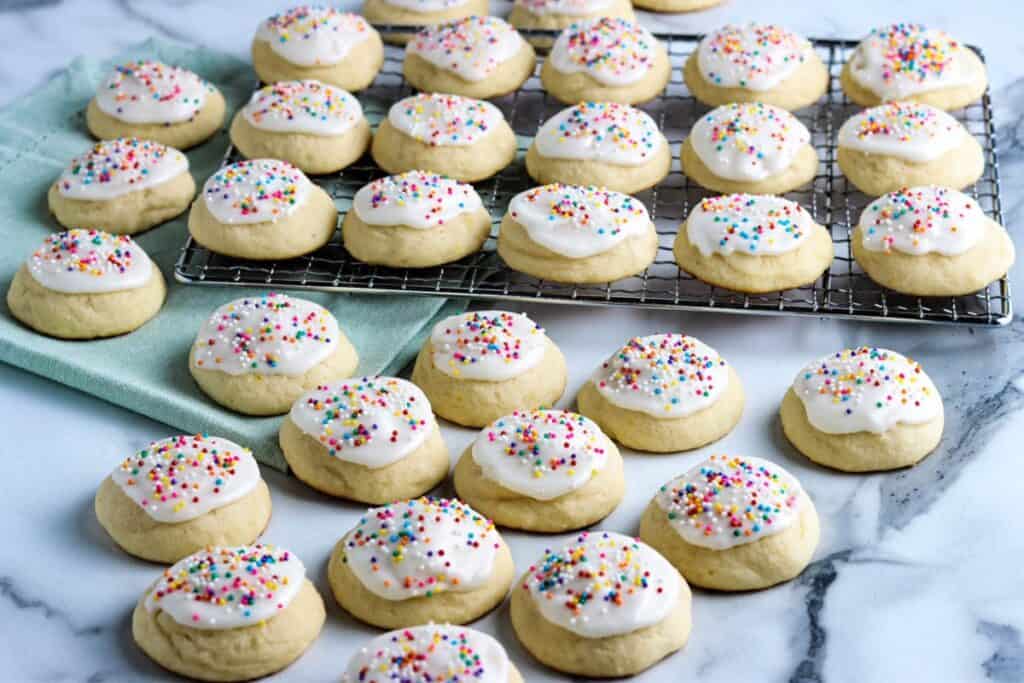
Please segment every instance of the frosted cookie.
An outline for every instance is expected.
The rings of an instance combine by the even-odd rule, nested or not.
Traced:
[[[492,219],[473,186],[429,172],[415,170],[373,181],[357,192],[342,227],[344,245],[353,256],[365,263],[418,268],[434,266],[458,260],[481,249],[491,233]]]
[[[508,17],[509,24],[519,29],[559,31],[577,22],[605,17],[620,18],[634,23],[636,19],[632,4],[629,0],[515,0]],[[527,39],[534,45],[547,48],[552,45],[553,39],[540,36],[532,36]]]
[[[691,592],[685,581],[667,560],[643,542],[614,532],[581,532],[562,547],[547,550],[521,577],[511,598],[511,621],[517,637],[527,650],[543,664],[559,671],[580,676],[604,678],[630,676],[645,670],[686,644],[691,630]]]
[[[680,159],[684,173],[701,186],[721,193],[780,194],[800,188],[813,180],[818,168],[818,158],[808,129],[788,111],[771,105],[758,103],[724,104],[699,119],[682,145]]]
[[[761,102],[793,111],[811,105],[825,94],[829,79],[828,71],[808,40],[780,26],[752,23],[741,25],[729,24],[705,36],[684,64],[683,75],[688,88],[698,100],[712,107],[741,102]]]
[[[251,53],[254,69],[262,82],[271,84],[282,81],[314,80],[350,91],[362,90],[371,84],[381,69],[384,57],[381,37],[368,21],[357,14],[342,12],[335,8],[316,5],[301,5],[268,18],[259,25],[251,46]]]
[[[208,546],[235,546],[254,542],[266,527],[271,517],[271,497],[251,451],[225,439],[203,435],[181,435],[157,441],[124,460],[101,484],[95,498],[94,509],[99,522],[118,545],[129,554],[168,565]]]
[[[324,383],[299,397],[282,422],[279,437],[281,449],[294,474],[308,485],[326,494],[366,503],[379,504],[421,495],[436,487],[448,475],[449,455],[427,398],[417,386],[400,378],[375,376],[348,380],[337,379]]]
[[[326,617],[324,604],[300,560],[287,550],[276,546],[256,544],[249,546],[213,547],[188,556],[165,570],[157,581],[147,589],[135,608],[132,617],[132,633],[135,641],[148,656],[165,669],[190,678],[211,681],[244,681],[263,677],[286,668],[301,656],[319,635]]]
[[[815,462],[834,469],[851,472],[885,471],[913,465],[933,451],[940,441],[944,425],[943,404],[938,390],[919,364],[893,351],[863,346],[838,352],[810,364],[800,371],[783,399],[780,414],[784,432],[794,447]]]
[[[814,505],[795,477],[776,464],[759,458],[714,455],[661,487],[643,514],[640,526],[640,538],[662,553],[680,572],[690,584],[723,591],[757,590],[791,580],[800,574],[810,562],[819,540],[819,520]]]
[[[342,683],[430,682],[455,683],[472,681],[476,683],[523,683],[523,678],[499,642],[485,633],[466,627],[432,624],[388,632],[374,638],[352,655],[341,679]]]
[[[641,9],[654,12],[675,13],[696,11],[706,9],[724,1],[722,0],[634,0],[634,6]]]
[[[668,143],[655,122],[648,114],[628,105],[615,103],[583,102],[558,113],[541,126],[526,154],[526,168],[531,177],[539,183],[562,183],[576,185],[591,185],[627,193],[634,193],[652,187],[667,176],[672,161]]]
[[[608,516],[621,501],[625,491],[622,459],[616,447],[592,420],[575,413],[559,410],[516,411],[498,419],[483,430],[461,456],[454,473],[454,485],[458,496],[502,526],[537,532],[561,532],[589,526]]]
[[[621,18],[604,17],[597,19],[588,19],[574,23],[560,33],[542,67],[541,80],[545,90],[555,98],[570,105],[583,101],[606,101],[634,104],[651,100],[663,90],[668,82],[671,70],[666,48],[647,29],[636,23]]]
[[[357,99],[345,90],[316,81],[280,81],[256,91],[246,105],[235,116],[229,129],[232,142],[244,156],[251,159],[266,158],[283,160],[310,174],[334,173],[348,166],[360,158],[368,148],[372,137],[369,124]]]
[[[166,295],[166,285],[162,273],[145,252],[129,236],[119,236],[96,230],[72,230],[50,234],[15,274],[7,293],[7,305],[13,317],[34,330],[49,336],[66,339],[89,339],[115,336],[133,331],[158,314]]]
[[[856,48],[841,72],[841,85],[848,98],[863,106],[873,106],[882,102],[899,100],[925,103],[945,110],[963,107],[981,98],[988,84],[985,66],[975,52],[943,31],[911,23],[898,23],[874,29]]]
[[[298,397],[310,389],[330,380],[351,376],[358,363],[356,351],[339,328],[337,320],[327,309],[313,302],[272,292],[263,296],[237,299],[217,308],[201,326],[189,355],[189,369],[200,388],[217,403],[241,413],[252,415],[275,415],[287,412]]]
[[[454,95],[436,94],[419,94],[404,99],[391,106],[387,118],[382,121],[374,137],[371,152],[376,163],[389,173],[400,173],[412,170],[432,171],[465,182],[473,182],[485,179],[499,172],[514,160],[517,147],[516,137],[499,109],[489,102]]]
[[[516,410],[551,406],[561,397],[568,379],[564,356],[539,325],[523,314],[499,311],[473,311],[447,318],[436,324],[416,359],[411,378],[429,397],[437,415],[463,426],[481,427]]]
[[[533,49],[514,28],[498,17],[472,16],[451,22],[425,28],[414,36],[406,46],[403,71],[406,81],[420,91],[448,93],[477,98],[489,98],[507,94],[519,88],[534,71],[536,56]]]
[[[187,157],[179,151],[156,142],[131,138],[119,138],[96,143],[89,151],[73,159],[48,191],[48,205],[58,222],[69,228],[104,229],[113,234],[133,234],[160,224],[186,211],[195,194],[196,186],[190,173]]]
[[[513,197],[502,221],[497,246],[498,253],[511,268],[542,279],[570,283],[600,283],[613,281],[640,273],[654,261],[658,247],[658,236],[646,208],[639,200],[624,194],[597,188],[551,184],[525,191]]]
[[[934,186],[897,190],[876,200],[865,209],[851,238],[854,257],[868,275],[877,282],[895,291],[918,296],[959,296],[977,292],[1007,273],[1015,258],[1015,249],[1008,233],[1002,226],[987,217],[974,199],[958,191]]]
[[[768,195],[733,194],[703,199],[691,212],[677,234],[673,250],[678,266],[701,280],[720,287],[748,293],[774,292],[812,284],[832,263],[834,252],[832,240],[827,229],[816,223],[810,214],[798,204],[780,197]]]
[[[373,24],[396,26],[408,26],[419,29],[425,26],[431,26],[471,16],[487,16],[489,12],[489,0],[363,0],[362,15]],[[411,32],[389,32],[384,34],[384,39],[390,43],[404,44],[416,34]]]
[[[119,65],[104,79],[87,108],[86,119],[90,132],[100,140],[133,137],[150,140],[179,149],[187,149],[203,142],[216,133],[224,121],[226,105],[223,95],[213,86],[191,71],[154,61],[143,60]]]
[[[369,509],[356,526],[337,543],[329,560],[328,578],[336,599],[343,608],[359,620],[383,628],[401,628],[433,623],[463,624],[474,621],[498,606],[504,599],[515,577],[511,552],[491,521],[458,500],[424,497]]]
[[[594,420],[610,436],[622,445],[639,450],[660,453],[695,449],[722,438],[738,423],[744,407],[744,392],[738,375],[715,350],[695,338],[680,334],[659,334],[632,338],[601,365],[576,396],[579,412]]]
[[[877,196],[903,188],[921,185],[939,185],[959,189],[972,184],[982,176],[985,164],[984,153],[980,144],[961,123],[948,114],[927,104],[913,103],[887,103],[856,114],[843,123],[839,131],[837,161],[841,170],[853,185],[866,194]]]
[[[217,253],[253,260],[280,260],[297,257],[315,251],[329,242],[337,227],[338,212],[329,194],[314,183],[301,171],[289,163],[272,159],[254,159],[231,164],[220,169],[205,182],[201,195],[193,202],[188,219],[188,228],[193,238],[202,245]]]

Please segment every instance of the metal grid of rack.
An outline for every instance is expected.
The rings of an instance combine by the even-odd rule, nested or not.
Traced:
[[[805,315],[905,322],[999,326],[1012,319],[1010,285],[1006,277],[971,296],[924,298],[902,295],[885,289],[870,280],[853,260],[849,238],[863,208],[872,200],[850,185],[837,166],[835,140],[840,124],[859,109],[842,94],[838,77],[855,41],[814,39],[812,44],[831,72],[828,92],[818,103],[796,114],[810,130],[819,158],[819,171],[810,186],[785,196],[802,204],[820,224],[830,228],[836,255],[830,268],[812,285],[771,294],[748,295],[705,284],[676,267],[671,248],[680,224],[695,204],[712,193],[691,182],[679,169],[679,146],[698,117],[709,109],[692,98],[682,80],[682,66],[701,36],[657,33],[668,48],[674,72],[662,96],[642,106],[660,125],[674,152],[671,174],[656,187],[636,195],[650,210],[661,242],[655,262],[638,276],[602,285],[567,285],[534,278],[509,269],[495,253],[497,230],[510,198],[534,184],[526,174],[523,156],[540,124],[565,106],[546,94],[539,83],[540,59],[534,75],[515,93],[493,101],[503,112],[518,137],[519,153],[514,163],[489,180],[475,184],[494,220],[491,237],[478,253],[442,267],[407,269],[368,265],[351,257],[340,242],[340,221],[358,188],[385,174],[368,156],[338,174],[312,178],[333,196],[340,211],[339,232],[328,245],[305,257],[279,262],[251,262],[212,253],[188,237],[174,271],[179,282],[203,285],[236,285],[365,293],[398,293],[470,298],[781,315]],[[983,177],[968,190],[992,219],[1002,223],[997,149],[990,99],[987,93],[980,102],[953,113],[983,145],[987,165]],[[383,69],[373,85],[358,96],[374,127],[394,102],[415,92],[402,78],[402,49],[387,45]],[[225,164],[239,158],[233,149],[227,150]],[[525,35],[550,36],[552,32],[524,31]]]

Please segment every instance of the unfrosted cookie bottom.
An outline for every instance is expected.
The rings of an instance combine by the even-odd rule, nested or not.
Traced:
[[[415,32],[424,27],[440,24],[471,16],[486,16],[490,13],[488,0],[468,0],[463,4],[438,11],[429,11],[421,12],[394,5],[384,0],[364,0],[361,14],[372,24],[396,26],[410,26],[411,32],[387,32],[383,34],[384,41],[389,43],[403,45],[411,39]]]
[[[136,234],[172,219],[188,210],[196,191],[196,184],[187,170],[174,177],[157,185],[106,200],[85,200],[66,197],[60,193],[59,183],[53,183],[48,192],[48,205],[58,222],[65,227],[102,230],[112,234]]]
[[[973,184],[983,175],[985,163],[984,153],[980,144],[973,136],[964,135],[963,143],[957,147],[928,162],[914,162],[893,156],[867,153],[842,146],[838,148],[836,159],[842,172],[856,188],[868,195],[879,196],[908,187],[936,185],[957,189],[961,189]]]
[[[950,110],[965,107],[981,98],[988,87],[988,80],[985,67],[973,50],[965,48],[963,58],[969,61],[969,68],[974,75],[970,83],[958,86],[928,91],[901,98],[901,101],[923,103],[945,110]],[[840,83],[843,91],[851,101],[865,107],[872,107],[883,103],[882,99],[874,92],[859,83],[852,75],[851,61],[847,61],[840,74]]]
[[[608,4],[592,14],[568,14],[553,12],[541,14],[535,14],[521,4],[514,4],[507,18],[508,23],[518,29],[529,29],[559,31],[575,23],[604,17],[621,18],[635,23],[636,17],[632,3],[628,0],[612,0]],[[553,44],[554,38],[534,36],[526,38],[530,43],[537,47],[548,48]]]
[[[403,64],[403,73],[407,82],[420,91],[453,94],[480,99],[503,96],[517,89],[533,74],[536,63],[536,55],[532,46],[524,41],[518,53],[511,58],[499,64],[492,73],[482,80],[466,80],[446,69],[437,66],[414,53],[407,52]]]
[[[667,142],[662,142],[661,147],[643,164],[636,166],[624,166],[590,160],[553,158],[541,156],[534,141],[527,151],[526,158],[527,171],[532,178],[542,184],[559,183],[571,185],[600,187],[628,194],[636,193],[654,186],[668,175],[671,164],[671,153]]]
[[[515,158],[517,147],[516,136],[504,119],[496,128],[473,144],[459,146],[447,145],[443,146],[424,143],[398,130],[385,118],[381,123],[371,145],[371,152],[376,163],[389,173],[396,174],[414,170],[431,171],[464,182],[475,182],[491,177],[509,165]]]
[[[354,209],[348,211],[343,222],[342,230],[344,245],[354,257],[366,263],[384,265],[392,267],[425,268],[455,261],[476,252],[483,247],[491,232],[492,220],[488,210],[481,208],[476,211],[459,215],[454,218],[432,228],[421,229],[400,225],[369,225],[362,220]]]
[[[633,4],[638,8],[655,12],[667,13],[690,12],[706,9],[721,3],[724,0],[634,0]]]
[[[326,65],[304,66],[291,63],[272,50],[266,41],[254,39],[251,48],[253,67],[262,82],[269,84],[283,81],[304,80],[314,80],[339,87],[350,92],[362,90],[371,84],[381,69],[384,59],[383,44],[380,36],[374,29],[367,39],[353,46],[345,57],[338,63]]]
[[[755,102],[772,105],[793,111],[809,106],[822,97],[827,92],[829,76],[828,71],[821,59],[814,52],[795,72],[782,82],[770,89],[757,91],[739,87],[721,87],[707,81],[700,70],[697,53],[695,50],[684,64],[683,74],[686,85],[694,96],[701,102],[712,107],[742,102]]]
[[[369,124],[364,117],[354,126],[340,135],[330,136],[299,133],[285,133],[256,129],[240,111],[233,119],[230,129],[230,136],[233,143],[247,159],[279,159],[290,163],[307,174],[324,174],[337,172],[357,161],[368,149],[372,136]]]
[[[732,180],[715,175],[698,156],[688,136],[681,146],[680,159],[683,172],[702,187],[726,194],[742,193],[751,194],[783,194],[805,186],[815,178],[819,161],[815,149],[809,144],[804,145],[787,168],[778,174],[759,180],[746,181]]]
[[[593,102],[612,102],[635,104],[646,102],[654,98],[665,89],[671,74],[671,68],[666,49],[660,42],[654,50],[653,66],[644,77],[633,83],[625,85],[607,85],[595,79],[585,72],[565,73],[555,68],[550,59],[544,61],[541,71],[541,80],[545,90],[552,96],[564,103],[574,105],[584,101]]]

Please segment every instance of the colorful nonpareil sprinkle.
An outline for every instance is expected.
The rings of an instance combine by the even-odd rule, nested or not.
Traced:
[[[735,87],[763,90],[773,87],[790,75],[807,60],[811,49],[808,41],[777,25],[751,23],[744,25],[727,25],[707,36],[700,44],[698,58],[705,79],[719,87]]]
[[[786,253],[796,248],[804,241],[813,222],[810,216],[800,205],[780,197],[742,194],[734,194],[703,199],[695,211],[691,213],[687,221],[688,237],[704,254],[716,253],[729,254],[737,252],[757,255]]]
[[[96,103],[104,112],[122,120],[134,123],[177,123],[192,119],[202,107],[212,87],[191,71],[152,60],[141,60],[118,65],[97,91]]]
[[[448,23],[426,28],[415,35],[407,47],[407,53],[417,55],[432,64],[453,73],[466,80],[481,81],[495,73],[502,64],[517,55],[525,43],[516,30],[500,18],[488,16],[472,16]]]
[[[491,103],[455,95],[422,93],[397,102],[389,111],[389,122],[399,130],[419,141],[432,146],[464,146],[474,144],[482,140],[503,120],[501,112]]]
[[[59,178],[58,185],[61,195],[73,198],[102,200],[112,198],[153,186],[170,179],[188,170],[188,160],[180,151],[152,141],[129,138],[117,139],[97,142],[88,152],[74,158]]]
[[[594,14],[607,7],[611,4],[611,0],[515,0],[515,5],[526,9],[534,15],[561,14],[575,16]]]
[[[583,102],[561,112],[544,124],[538,133],[535,143],[540,154],[547,157],[591,159],[609,163],[625,165],[639,165],[648,161],[665,146],[664,138],[653,119],[646,113],[628,105],[617,103]]]
[[[381,178],[360,189],[354,200],[355,209],[361,220],[370,225],[401,225],[419,229],[427,229],[440,226],[462,214],[479,210],[482,206],[482,201],[473,186],[427,171],[412,170],[398,175]]]
[[[474,311],[442,320],[434,328],[431,335],[432,361],[435,367],[450,376],[458,378],[497,381],[514,377],[536,365],[543,357],[546,341],[543,329],[524,314],[499,311]]]
[[[203,198],[211,214],[221,223],[250,223],[275,221],[291,214],[303,203],[309,191],[310,181],[302,172],[287,162],[267,159],[239,161],[223,168],[208,179],[204,186]]]
[[[862,140],[879,136],[905,143],[911,143],[926,137],[934,137],[948,134],[960,130],[960,124],[940,110],[927,105],[916,103],[888,103],[869,109],[857,116],[854,131],[857,138]]]
[[[872,251],[908,253],[916,255],[937,252],[946,255],[954,255],[964,253],[980,240],[985,216],[977,201],[961,192],[947,188],[931,187],[904,188],[886,195],[872,202],[861,215],[859,225],[863,233],[863,246]]]
[[[247,120],[255,127],[272,131],[291,132],[305,132],[327,135],[338,135],[350,129],[364,117],[360,103],[352,95],[342,89],[313,80],[279,82],[266,86],[255,92],[243,111]]]
[[[810,143],[810,132],[795,116],[782,108],[760,103],[735,103],[716,108],[697,121],[688,140],[700,159],[714,175],[723,178],[746,181],[762,179],[780,173],[789,168],[798,154]]]
[[[881,74],[882,79],[888,83],[900,78],[908,77],[919,82],[941,78],[963,49],[961,44],[943,31],[928,28],[920,24],[906,23],[898,23],[875,29],[871,32],[866,40],[869,45],[874,45],[884,55],[883,68]]]
[[[256,39],[265,41],[272,50],[291,63],[303,66],[333,65],[339,62],[347,56],[353,47],[368,39],[374,31],[367,21],[357,14],[342,12],[334,8],[317,5],[302,5],[270,17],[261,24]]]
[[[657,52],[657,41],[650,32],[638,24],[619,18],[605,17],[573,24],[558,37],[551,53],[552,64],[562,72],[584,71],[601,81],[610,84],[627,84],[641,79],[654,68]]]
[[[144,285],[150,278],[153,266],[149,258],[129,236],[111,234],[96,230],[73,229],[62,232],[50,234],[28,260],[27,269],[33,278],[46,288],[69,293],[100,292],[135,288]]]

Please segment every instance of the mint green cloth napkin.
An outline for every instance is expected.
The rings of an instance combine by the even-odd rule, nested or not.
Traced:
[[[137,240],[161,268],[169,284],[168,299],[158,317],[133,334],[101,341],[69,342],[47,338],[22,327],[11,316],[4,300],[0,305],[0,360],[81,390],[160,421],[186,433],[208,432],[250,447],[261,462],[283,470],[287,468],[275,440],[281,418],[249,418],[221,409],[202,395],[188,373],[187,354],[199,325],[214,308],[231,299],[258,294],[260,290],[187,286],[173,281],[173,266],[188,230],[184,216],[139,236]],[[47,209],[46,191],[69,160],[92,145],[82,111],[111,65],[132,59],[152,58],[191,69],[215,84],[229,101],[229,116],[248,96],[256,80],[249,64],[214,51],[152,39],[129,50],[109,63],[81,57],[37,92],[0,111],[0,285],[4,290],[21,263],[38,247],[45,235],[60,228]],[[333,311],[359,353],[361,374],[396,374],[410,361],[435,319],[461,311],[464,305],[435,298],[302,293]],[[198,186],[216,169],[229,141],[224,131],[187,154]],[[155,433],[154,440],[168,435]]]

